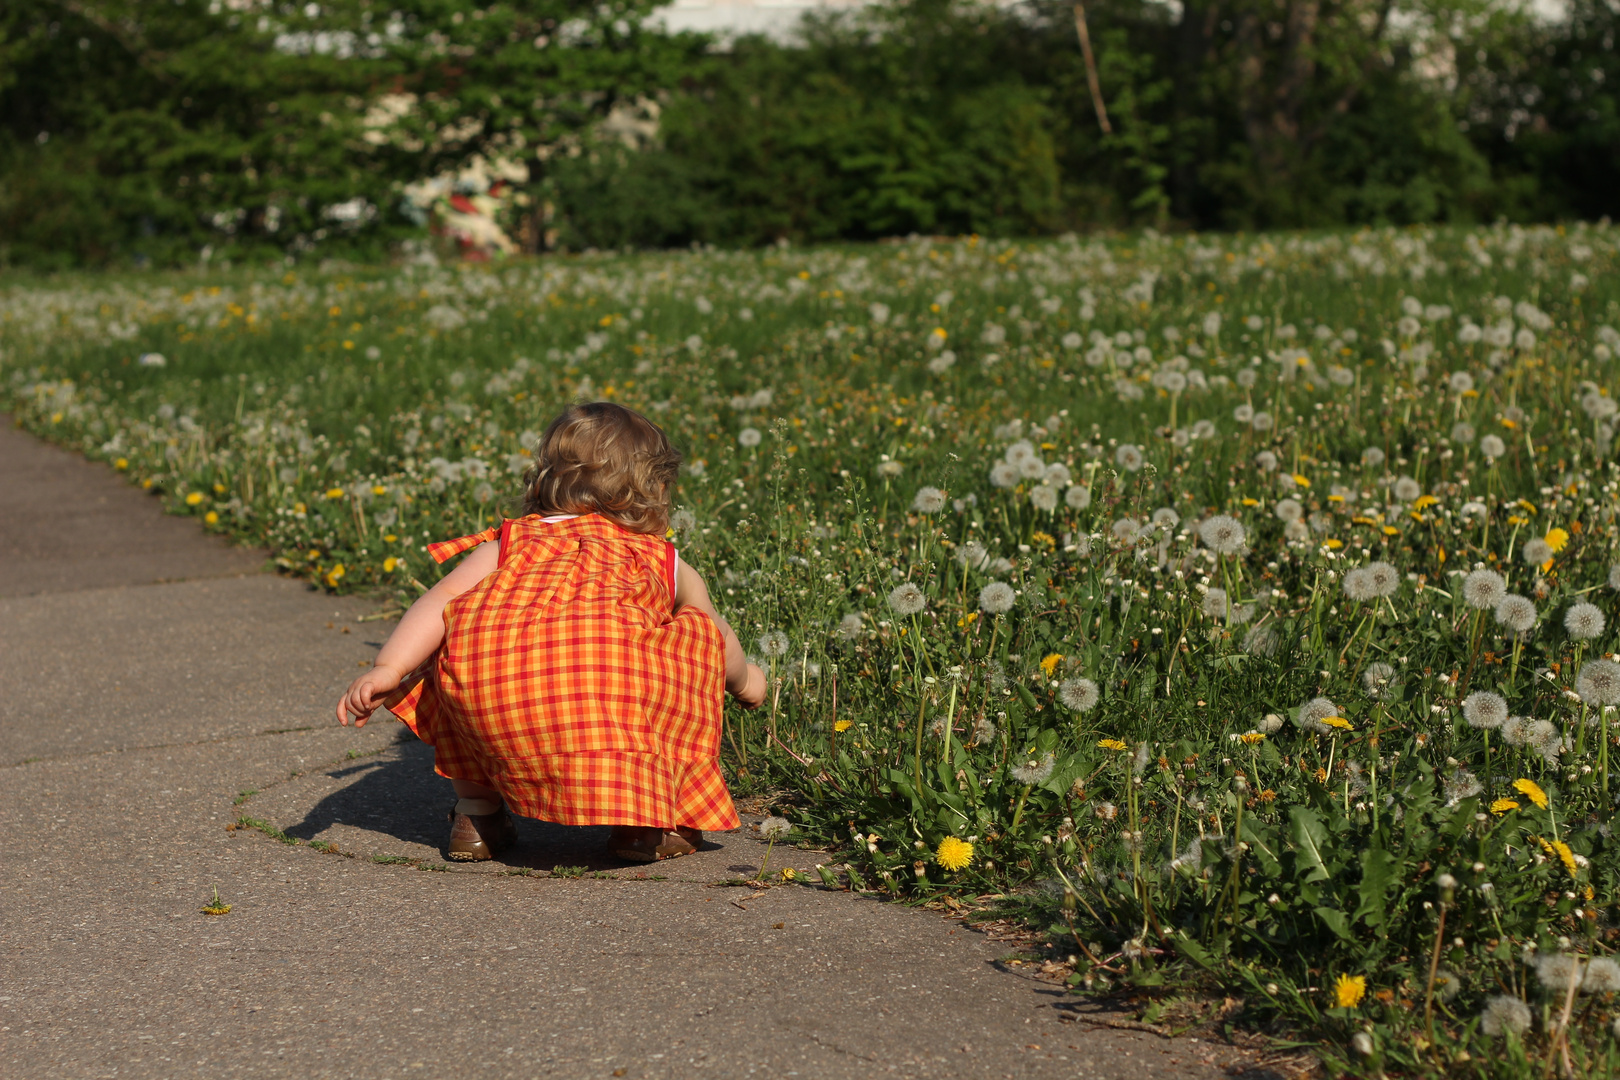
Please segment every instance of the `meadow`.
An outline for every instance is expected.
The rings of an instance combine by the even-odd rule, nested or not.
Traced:
[[[498,264],[255,270],[15,280],[0,285],[0,399],[28,429],[106,462],[203,527],[270,548],[282,570],[325,590],[371,590],[395,612],[441,573],[424,548],[510,514],[538,430],[569,400],[610,398],[647,412],[685,451],[673,536],[772,680],[761,711],[729,710],[724,745],[737,788],[774,792],[789,836],[830,847],[823,882],[911,899],[1010,897],[1059,944],[1065,974],[1079,991],[1241,996],[1244,1023],[1306,1037],[1335,1075],[1601,1076],[1620,1072],[1620,865],[1614,837],[1620,479],[1615,462],[1620,235],[1606,225],[1217,236],[1139,234],[1034,242],[923,238],[860,247],[584,256]]]

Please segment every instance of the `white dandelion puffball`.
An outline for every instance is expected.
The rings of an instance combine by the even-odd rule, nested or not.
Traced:
[[[1180,515],[1172,508],[1167,506],[1156,509],[1151,516],[1152,525],[1171,532],[1180,522]]]
[[[1373,561],[1365,568],[1370,586],[1374,594],[1379,597],[1387,597],[1393,595],[1399,588],[1400,576],[1397,570],[1389,563],[1382,561]]]
[[[1068,488],[1064,498],[1065,504],[1068,508],[1078,511],[1087,509],[1091,505],[1092,493],[1090,486],[1076,484]]]
[[[1575,691],[1587,705],[1604,706],[1620,704],[1620,664],[1605,659],[1592,659],[1583,664],[1575,680]]]
[[[1366,467],[1376,467],[1383,464],[1386,459],[1385,453],[1380,447],[1370,446],[1364,449],[1361,455],[1361,464]]]
[[[751,427],[745,427],[738,434],[738,443],[745,448],[750,448],[758,446],[762,439],[762,434],[758,429]]]
[[[1277,470],[1279,464],[1275,454],[1267,450],[1262,450],[1255,455],[1253,459],[1255,466],[1264,472],[1273,472]]]
[[[1474,388],[1474,380],[1472,375],[1465,371],[1457,371],[1450,375],[1448,381],[1451,389],[1459,393],[1466,393]]]
[[[1226,616],[1229,606],[1229,600],[1228,593],[1223,589],[1211,587],[1201,600],[1201,609],[1203,614],[1209,617],[1219,619]]]
[[[1464,719],[1472,727],[1492,730],[1500,728],[1508,717],[1508,708],[1505,700],[1501,695],[1488,691],[1475,691],[1466,697],[1462,704]]]
[[[1528,740],[1527,730],[1532,721],[1529,717],[1519,716],[1510,716],[1500,727],[1501,738],[1510,745],[1517,747],[1524,746]]]
[[[1010,488],[1017,484],[1020,477],[1020,472],[1017,465],[1007,461],[1001,461],[992,466],[989,476],[992,486],[999,488]]]
[[[1228,515],[1214,515],[1201,523],[1198,529],[1199,535],[1203,542],[1219,554],[1226,555],[1237,554],[1242,550],[1246,536],[1244,528],[1240,522]]]
[[[1572,984],[1578,987],[1581,979],[1580,957],[1559,953],[1538,956],[1534,966],[1538,981],[1548,990],[1556,994],[1565,993]]]
[[[1127,517],[1116,520],[1112,525],[1110,531],[1114,538],[1123,544],[1128,545],[1134,544],[1139,538],[1141,533],[1141,525],[1134,519]]]
[[[1611,566],[1608,573],[1607,582],[1610,588],[1620,590],[1620,564],[1616,564]]]
[[[1024,785],[1034,786],[1044,783],[1050,778],[1055,766],[1055,754],[1049,753],[1040,759],[1028,759],[1010,767],[1009,771],[1015,781]]]
[[[1571,637],[1580,640],[1590,640],[1602,634],[1606,624],[1605,616],[1594,604],[1581,602],[1571,606],[1565,615],[1564,624]]]
[[[1355,568],[1345,573],[1341,583],[1342,588],[1346,596],[1354,602],[1364,602],[1373,598],[1375,594],[1372,583],[1371,576],[1366,568]]]
[[[780,630],[772,630],[763,635],[759,640],[758,645],[760,653],[766,657],[775,658],[783,656],[789,651],[790,641],[786,633]]]
[[[769,840],[776,840],[789,834],[793,828],[792,823],[785,818],[774,816],[768,816],[757,826],[760,837]]]
[[[1620,964],[1608,957],[1595,957],[1588,961],[1585,975],[1582,981],[1581,992],[1589,994],[1620,992]]]
[[[1474,426],[1464,421],[1460,421],[1452,426],[1450,438],[1454,443],[1463,444],[1473,443],[1476,435]]]
[[[1060,488],[1065,488],[1071,484],[1072,476],[1067,466],[1057,462],[1047,465],[1043,478],[1044,483]]]
[[[1522,999],[1512,995],[1497,995],[1489,998],[1481,1015],[1480,1027],[1484,1034],[1494,1037],[1510,1034],[1517,1036],[1524,1034],[1533,1022],[1531,1008]]]
[[[1502,576],[1491,570],[1480,569],[1470,572],[1464,579],[1462,591],[1465,602],[1476,609],[1486,609],[1493,608],[1506,596],[1506,584]]]
[[[979,594],[979,607],[985,612],[992,615],[999,615],[1011,610],[1016,600],[1016,594],[1012,587],[1006,583],[997,581],[985,585]]]
[[[1316,697],[1300,706],[1295,714],[1295,721],[1298,726],[1307,731],[1320,734],[1331,734],[1335,729],[1321,722],[1325,719],[1340,716],[1341,712],[1337,705],[1325,697]]]
[[[902,473],[904,467],[901,462],[894,460],[886,460],[879,463],[875,468],[875,472],[878,477],[887,480],[897,477]]]
[[[1100,694],[1097,684],[1090,679],[1082,678],[1072,678],[1061,683],[1058,692],[1058,699],[1067,708],[1076,712],[1087,712],[1097,704]]]
[[[1251,427],[1258,432],[1263,432],[1271,429],[1274,421],[1272,415],[1268,412],[1256,412],[1251,422]]]
[[[927,368],[932,374],[941,375],[954,366],[957,357],[953,350],[946,350],[942,351],[928,361]]]
[[[1480,439],[1479,446],[1481,454],[1490,459],[1501,458],[1506,452],[1505,444],[1501,438],[1493,434],[1487,434]]]
[[[1364,689],[1368,697],[1375,701],[1386,701],[1393,697],[1396,690],[1396,672],[1392,666],[1383,662],[1375,662],[1368,665],[1362,676]]]
[[[1143,467],[1145,459],[1140,449],[1132,444],[1122,444],[1117,449],[1115,455],[1115,463],[1128,472],[1137,472]]]
[[[138,366],[160,368],[166,366],[167,360],[163,354],[154,352],[141,353],[137,359]]]
[[[680,508],[671,514],[669,520],[669,527],[679,532],[686,532],[696,527],[696,517],[690,509]]]
[[[1043,460],[1037,456],[1032,455],[1018,464],[1020,476],[1025,479],[1035,480],[1044,478],[1046,471],[1046,466]]]
[[[853,613],[843,615],[836,630],[840,637],[847,641],[855,641],[859,636],[864,626],[860,615]]]
[[[1422,489],[1416,480],[1408,476],[1403,476],[1396,481],[1393,489],[1395,497],[1402,502],[1410,502],[1417,499],[1422,493]]]
[[[1284,498],[1275,504],[1274,513],[1277,518],[1284,522],[1300,521],[1304,516],[1304,508],[1298,500],[1291,498]]]
[[[1056,488],[1043,483],[1032,488],[1029,494],[1031,504],[1039,511],[1048,512],[1055,510],[1058,500],[1058,493]]]
[[[1527,598],[1517,594],[1507,594],[1497,604],[1494,610],[1494,617],[1497,623],[1517,634],[1525,633],[1534,628],[1537,622],[1537,614],[1533,603]]]
[[[1521,550],[1521,556],[1527,565],[1534,566],[1543,564],[1551,560],[1555,554],[1551,546],[1545,539],[1535,538],[1528,541]]]
[[[926,599],[922,591],[915,583],[905,582],[894,589],[888,596],[889,605],[900,616],[909,617],[922,611],[926,605]]]
[[[914,498],[912,507],[915,511],[926,514],[936,513],[944,508],[946,501],[945,493],[936,487],[924,486],[918,490]]]
[[[959,565],[976,570],[981,570],[988,564],[990,556],[983,544],[970,540],[961,545],[958,549],[955,557]]]

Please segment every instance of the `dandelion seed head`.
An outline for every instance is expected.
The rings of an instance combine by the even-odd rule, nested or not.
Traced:
[[[1608,957],[1596,957],[1589,960],[1581,988],[1582,992],[1589,994],[1602,994],[1620,992],[1620,964]]]
[[[1274,514],[1280,521],[1289,522],[1301,520],[1304,515],[1304,508],[1298,500],[1291,498],[1285,498],[1275,503]]]
[[[1076,712],[1086,713],[1097,704],[1100,694],[1097,684],[1090,679],[1079,677],[1063,681],[1058,688],[1058,700],[1067,708]]]
[[[1368,446],[1362,451],[1361,462],[1364,467],[1376,467],[1383,464],[1386,459],[1385,453],[1381,448],[1374,446]]]
[[[1375,701],[1386,701],[1394,696],[1396,688],[1396,672],[1392,666],[1383,662],[1375,662],[1368,665],[1362,676],[1363,686],[1368,697]]]
[[[745,427],[739,431],[737,438],[740,445],[745,448],[757,447],[762,442],[762,434],[758,429],[751,427]]]
[[[1246,536],[1244,528],[1240,522],[1228,515],[1215,515],[1201,522],[1198,529],[1199,535],[1203,542],[1219,554],[1226,555],[1237,554],[1242,550]]]
[[[1589,705],[1604,706],[1620,704],[1620,664],[1604,659],[1593,659],[1585,662],[1577,675],[1575,682],[1576,693]]]
[[[790,641],[787,634],[780,630],[772,630],[763,635],[759,640],[758,645],[760,653],[764,656],[774,658],[784,656],[789,649]]]
[[[1045,783],[1050,777],[1055,767],[1055,754],[1049,753],[1043,757],[1026,759],[1010,767],[1009,771],[1014,780],[1021,784],[1034,786]]]
[[[1268,658],[1274,657],[1280,649],[1283,641],[1281,634],[1277,632],[1274,626],[1268,623],[1250,628],[1244,637],[1243,648],[1248,654]]]
[[[1091,487],[1084,485],[1073,485],[1068,488],[1065,494],[1065,503],[1069,508],[1077,511],[1086,509],[1091,505],[1092,494]]]
[[[1145,460],[1141,450],[1133,444],[1121,444],[1115,452],[1115,463],[1128,472],[1137,472],[1143,467]]]
[[[1503,741],[1512,746],[1519,747],[1526,745],[1528,737],[1527,730],[1532,721],[1530,717],[1518,716],[1511,716],[1500,725],[1500,733]]]
[[[1270,451],[1262,450],[1254,456],[1253,461],[1257,468],[1264,472],[1275,472],[1278,467],[1278,460],[1275,454]]]
[[[1486,569],[1479,569],[1471,572],[1464,579],[1462,591],[1465,602],[1477,609],[1485,609],[1494,608],[1506,594],[1506,582],[1499,573]]]
[[[1552,559],[1555,554],[1551,546],[1545,539],[1535,538],[1527,542],[1521,550],[1521,557],[1526,564],[1532,566],[1538,566]]]
[[[984,612],[994,615],[1004,614],[1012,609],[1016,600],[1016,594],[1011,586],[1003,582],[996,581],[988,584],[981,589],[979,597],[979,606]]]
[[[1504,456],[1506,452],[1505,442],[1498,436],[1494,434],[1488,434],[1480,438],[1479,445],[1481,454],[1489,459],[1495,459]]]
[[[914,582],[904,582],[891,591],[888,597],[889,606],[900,616],[907,617],[920,613],[926,605],[926,598],[921,589]]]
[[[1517,594],[1507,594],[1495,605],[1494,616],[1496,622],[1514,633],[1522,634],[1534,628],[1537,622],[1537,614],[1533,603],[1527,598]]]
[[[1549,992],[1556,994],[1566,993],[1572,984],[1578,986],[1581,975],[1581,965],[1578,957],[1561,953],[1538,956],[1533,966],[1538,980]]]
[[[1418,498],[1422,493],[1422,489],[1416,480],[1408,476],[1398,478],[1393,488],[1393,492],[1396,498],[1403,502],[1410,502]]]
[[[850,613],[843,616],[838,625],[837,632],[845,641],[855,641],[862,632],[863,623],[860,614]]]
[[[1392,595],[1398,590],[1400,583],[1400,574],[1389,562],[1375,561],[1368,564],[1366,568],[1369,584],[1374,594],[1379,597],[1387,597]]]
[[[1125,517],[1115,521],[1110,528],[1110,532],[1116,540],[1126,545],[1132,545],[1139,539],[1141,532],[1141,525],[1133,518]]]
[[[912,506],[915,511],[926,514],[936,513],[943,509],[946,503],[945,493],[935,486],[924,486],[918,490],[914,498]]]
[[[1376,595],[1370,573],[1366,568],[1356,568],[1347,572],[1343,577],[1341,585],[1346,597],[1355,602],[1364,602],[1371,599]]]
[[[1505,700],[1501,695],[1488,691],[1475,691],[1464,699],[1462,706],[1465,721],[1472,727],[1486,729],[1499,729],[1508,718],[1508,708]]]
[[[785,818],[777,816],[768,816],[758,825],[758,831],[761,837],[768,840],[776,840],[788,835],[793,829],[791,822]]]
[[[1480,1027],[1484,1034],[1494,1037],[1510,1034],[1516,1036],[1524,1034],[1530,1027],[1532,1020],[1531,1008],[1522,1000],[1515,995],[1497,995],[1489,998],[1481,1015]]]
[[[1031,505],[1041,512],[1050,512],[1055,509],[1058,501],[1058,490],[1054,487],[1044,483],[1034,486],[1031,490],[1029,496]]]
[[[1607,583],[1611,589],[1620,590],[1620,564],[1615,564],[1610,567],[1607,577]]]
[[[1295,722],[1302,729],[1316,733],[1330,733],[1334,730],[1322,720],[1341,716],[1341,709],[1327,697],[1320,696],[1312,699],[1299,707],[1295,714]]]
[[[1445,781],[1444,790],[1448,806],[1455,806],[1463,800],[1481,794],[1483,786],[1475,774],[1465,769],[1459,769]]]
[[[1564,624],[1571,637],[1580,640],[1590,640],[1601,635],[1607,623],[1601,610],[1591,603],[1581,602],[1571,606],[1565,614]]]
[[[989,476],[992,486],[999,488],[1010,488],[1017,484],[1021,476],[1017,465],[1006,461],[1001,461],[992,466]]]

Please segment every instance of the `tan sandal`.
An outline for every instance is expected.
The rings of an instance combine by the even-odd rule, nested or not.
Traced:
[[[485,810],[488,804],[483,800],[460,800],[450,812],[451,832],[446,856],[453,861],[488,861],[510,846],[516,839],[515,825],[506,807],[495,803],[493,811],[484,813],[468,813],[464,810]]]
[[[672,832],[653,827],[614,826],[608,844],[611,854],[627,861],[649,863],[695,853],[703,844],[702,831],[680,826]]]

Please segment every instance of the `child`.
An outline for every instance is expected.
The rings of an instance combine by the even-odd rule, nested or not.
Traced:
[[[663,539],[680,456],[660,428],[628,408],[604,402],[569,407],[542,435],[521,516],[478,534],[429,546],[438,562],[470,549],[472,554],[411,606],[367,673],[356,679],[337,706],[339,723],[363,725],[375,709],[385,705],[435,749],[435,770],[452,781],[456,792],[448,856],[463,861],[490,859],[515,839],[509,812],[564,824],[612,824],[610,851],[638,863],[689,854],[702,843],[702,829],[734,829],[739,823],[718,764],[724,687],[751,709],[765,697],[765,674],[747,661],[736,636],[712,606],[703,581]]]

